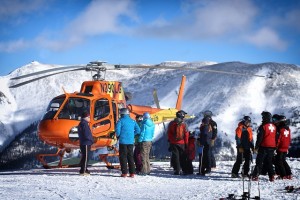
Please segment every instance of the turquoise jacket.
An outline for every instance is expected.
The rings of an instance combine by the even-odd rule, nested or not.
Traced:
[[[140,133],[140,128],[136,122],[132,119],[131,119],[129,115],[123,115],[119,120],[116,125],[116,134],[120,144],[134,144],[134,136]]]
[[[142,122],[140,135],[139,138],[139,142],[148,142],[153,140],[155,128],[155,124],[153,122],[149,117],[148,119],[144,119]]]

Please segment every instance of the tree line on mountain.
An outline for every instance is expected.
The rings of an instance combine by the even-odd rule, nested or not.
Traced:
[[[44,143],[38,139],[37,132],[37,127],[38,121],[31,124],[19,134],[15,138],[0,154],[0,169],[4,170],[11,169],[26,169],[35,168],[40,164],[35,157],[37,154],[47,152],[55,153],[56,149]]]

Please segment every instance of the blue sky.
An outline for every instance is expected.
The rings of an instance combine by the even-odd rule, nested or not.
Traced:
[[[99,0],[95,1],[81,0],[0,0],[0,76],[5,75],[17,68],[29,63],[33,60],[48,64],[60,64],[64,65],[83,64],[96,60],[102,60],[115,64],[136,64],[140,63],[155,64],[165,61],[213,61],[217,62],[238,61],[250,63],[277,62],[295,64],[300,64],[300,1],[296,0],[161,0]]]

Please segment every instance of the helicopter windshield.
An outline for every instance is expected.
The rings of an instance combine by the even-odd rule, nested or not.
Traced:
[[[63,102],[64,102],[65,98],[55,98],[57,99],[53,99],[49,104],[47,108],[47,110],[45,114],[42,119],[42,120],[53,119],[53,118],[56,114]]]
[[[90,101],[86,99],[78,98],[69,98],[68,100],[61,111],[58,116],[58,119],[65,119],[80,120],[81,118],[81,114],[82,114],[84,110],[89,110],[90,108]]]

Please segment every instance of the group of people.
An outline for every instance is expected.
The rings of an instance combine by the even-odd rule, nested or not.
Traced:
[[[237,158],[232,169],[232,177],[236,178],[240,177],[238,173],[241,165],[244,159],[242,171],[242,176],[250,178],[254,181],[258,180],[259,175],[264,174],[268,174],[269,178],[269,181],[274,182],[276,173],[278,175],[277,179],[291,179],[292,175],[291,170],[286,160],[286,156],[291,142],[291,132],[289,127],[289,123],[285,116],[276,114],[273,115],[269,112],[265,111],[261,113],[262,117],[262,122],[257,131],[257,140],[254,146],[251,124],[251,119],[249,116],[245,116],[236,129]],[[252,157],[252,152],[257,154],[255,167],[252,173],[249,175],[249,168]],[[274,154],[276,151],[276,157]]]
[[[151,119],[150,115],[147,111],[142,115],[138,115],[136,121],[130,118],[129,114],[129,110],[126,108],[122,108],[120,111],[120,118],[116,124],[116,135],[119,141],[119,157],[121,169],[121,177],[134,177],[137,172],[140,175],[149,175],[151,170],[150,167],[150,161],[149,157],[155,130],[155,125]],[[90,121],[90,115],[88,111],[84,111],[81,117],[81,120],[78,126],[78,133],[79,137],[81,154],[80,168],[79,175],[89,175],[90,173],[87,167],[91,146],[94,143],[91,131],[88,124]]]
[[[155,126],[148,112],[144,112],[143,116],[138,116],[136,121],[130,118],[129,114],[129,110],[126,108],[122,108],[120,111],[121,118],[119,120],[116,125],[116,134],[119,141],[119,158],[122,172],[121,177],[128,177],[128,167],[129,169],[129,176],[133,178],[136,173],[144,176],[149,175],[151,171],[150,166],[150,152],[152,145],[152,141],[154,136]]]
[[[252,127],[251,129],[251,118],[248,116],[244,116],[242,121],[239,122],[235,132],[236,132],[235,141],[236,139],[237,154],[236,159],[231,172],[231,178],[238,178],[240,177],[239,173],[241,165],[243,164],[241,175],[254,181],[258,180],[259,175],[264,175],[268,174],[270,182],[275,180],[275,174],[279,175],[276,179],[292,179],[292,172],[286,160],[287,153],[291,142],[291,132],[289,126],[289,122],[284,115],[272,114],[269,112],[265,111],[261,113],[262,117],[262,122],[257,131],[257,140],[254,146]],[[185,174],[193,174],[193,169],[192,162],[195,157],[195,138],[194,134],[188,131],[183,119],[186,114],[184,111],[178,111],[174,120],[169,124],[168,131],[168,140],[170,144],[169,151],[172,151],[171,164],[174,169],[174,175]],[[212,118],[212,111],[205,111],[204,116],[200,124],[200,133],[196,143],[197,145],[197,151],[199,154],[199,170],[198,175],[204,175],[210,173],[212,168],[215,167],[215,160],[212,152],[217,135],[217,124]],[[250,173],[250,162],[252,162],[252,155],[253,153],[257,154],[254,170]]]
[[[172,153],[171,158],[171,165],[174,169],[174,175],[178,175],[182,174],[185,175],[189,174],[193,174],[193,167],[192,162],[195,158],[196,150],[196,144],[197,142],[199,157],[199,170],[198,175],[204,175],[211,172],[212,168],[216,167],[216,164],[213,152],[214,143],[217,137],[217,124],[212,118],[212,111],[205,111],[204,116],[201,122],[200,127],[200,133],[196,143],[195,132],[189,132],[187,126],[184,122],[185,115],[187,114],[185,111],[181,110],[176,113],[176,118],[172,121],[170,123],[167,130],[168,134],[169,150]]]
[[[243,164],[241,176],[250,178],[254,181],[258,180],[259,175],[264,174],[268,174],[270,181],[274,181],[277,173],[279,179],[292,179],[291,169],[286,161],[286,156],[291,140],[291,134],[288,121],[285,116],[276,114],[272,116],[270,112],[265,111],[261,113],[262,117],[262,122],[257,131],[257,140],[254,146],[252,127],[251,129],[251,118],[248,116],[244,116],[242,121],[238,123],[235,136],[237,152],[236,160],[233,166],[231,173],[231,178],[240,178],[239,172],[242,164]],[[174,170],[174,175],[185,175],[194,173],[194,168],[192,163],[197,152],[199,155],[199,170],[198,175],[205,175],[211,172],[212,168],[216,167],[213,151],[214,144],[217,137],[217,123],[213,120],[211,111],[205,111],[200,124],[200,132],[198,138],[195,138],[195,132],[190,132],[184,120],[187,113],[181,110],[176,113],[176,118],[170,122],[167,131],[169,146],[168,150],[171,152],[171,165]],[[142,115],[137,115],[135,120],[131,119],[127,107],[120,109],[120,118],[116,125],[116,135],[119,141],[119,157],[121,169],[121,177],[133,177],[137,174],[145,176],[151,173],[149,157],[155,130],[155,126],[148,112],[146,112]],[[91,146],[93,142],[92,134],[88,124],[90,117],[88,112],[83,112],[81,121],[78,127],[81,154],[80,169],[80,174],[83,175],[89,174],[87,167],[88,160]],[[250,173],[250,162],[252,162],[252,154],[257,153],[256,164],[254,170]]]

